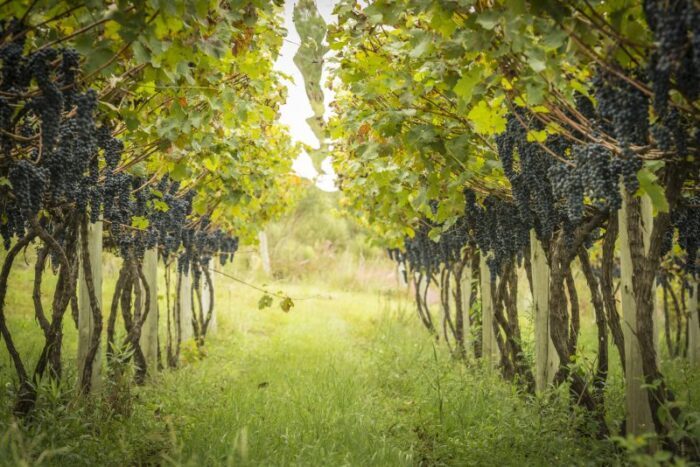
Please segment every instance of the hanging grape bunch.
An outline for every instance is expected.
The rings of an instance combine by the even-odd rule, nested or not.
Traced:
[[[0,148],[3,158],[0,168],[0,177],[6,181],[0,190],[2,197],[0,232],[3,238],[5,248],[9,248],[13,237],[22,237],[41,212],[42,226],[50,232],[55,229],[50,216],[60,217],[69,211],[77,217],[91,211],[93,217],[98,215],[100,208],[100,191],[97,187],[99,162],[96,117],[97,97],[93,89],[80,90],[76,80],[80,56],[72,49],[45,48],[24,55],[24,28],[19,22],[10,19],[2,25],[4,34],[13,37],[0,47],[1,78],[0,87],[3,94],[0,100]]]

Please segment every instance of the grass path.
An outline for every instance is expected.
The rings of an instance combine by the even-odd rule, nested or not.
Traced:
[[[376,366],[377,344],[372,328],[377,325],[378,317],[345,309],[342,305],[352,297],[343,300],[298,302],[292,314],[284,315],[275,309],[261,311],[241,327],[247,327],[245,334],[226,344],[221,335],[210,347],[210,353],[204,361],[166,378],[166,388],[172,388],[179,397],[169,398],[163,410],[189,414],[178,416],[177,425],[193,427],[182,435],[180,458],[188,458],[194,463],[244,462],[285,465],[294,463],[341,464],[399,464],[409,462],[411,455],[393,444],[391,430],[396,429],[396,417],[392,414],[395,404],[386,398],[391,390],[382,368]],[[211,395],[202,401],[189,396],[200,387],[199,381],[206,381]]]
[[[2,418],[5,434],[0,441],[0,460],[13,465],[19,460],[40,460],[53,465],[130,465],[163,464],[203,466],[213,465],[570,465],[608,449],[609,445],[582,440],[575,435],[576,418],[559,402],[527,401],[495,374],[457,364],[419,327],[410,308],[402,312],[375,293],[324,292],[324,298],[299,301],[289,314],[276,307],[258,311],[255,303],[260,295],[229,284],[217,291],[220,314],[219,330],[207,345],[207,357],[198,361],[187,348],[183,354],[188,361],[180,370],[161,374],[157,383],[134,389],[129,399],[118,403],[131,409],[129,413],[110,411],[102,404],[90,409],[74,404],[65,410],[45,396],[35,424],[24,431],[14,427],[6,416]],[[317,295],[318,287],[286,288],[293,296]]]
[[[587,447],[566,437],[570,432],[568,415],[550,416],[555,409],[526,404],[514,390],[494,376],[456,366],[438,345],[434,350],[432,340],[417,327],[412,315],[393,314],[375,295],[335,293],[333,299],[298,302],[292,313],[286,315],[275,309],[243,312],[227,324],[211,344],[207,359],[165,376],[161,387],[143,392],[144,403],[169,425],[170,446],[161,453],[176,462],[194,465],[228,464],[233,465],[401,465],[422,464],[485,465],[570,463]]]

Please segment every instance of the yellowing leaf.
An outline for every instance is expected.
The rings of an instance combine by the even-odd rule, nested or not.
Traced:
[[[147,218],[140,216],[134,216],[132,219],[132,224],[131,222],[132,227],[139,229],[147,229],[149,225],[149,222]]]
[[[154,200],[153,203],[154,208],[159,211],[163,212],[167,212],[169,209],[169,205],[163,201],[161,200]]]
[[[537,142],[542,143],[546,140],[547,136],[547,131],[545,130],[540,130],[538,131],[534,130],[530,130],[527,134],[527,141],[530,142]]]
[[[506,125],[506,120],[504,116],[505,109],[494,108],[490,107],[483,99],[479,104],[471,109],[467,116],[474,126],[474,130],[478,133],[484,135],[493,135],[505,131]]]

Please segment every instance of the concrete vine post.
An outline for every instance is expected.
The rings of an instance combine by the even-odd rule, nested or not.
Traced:
[[[78,375],[83,375],[86,363],[92,343],[95,338],[95,322],[91,308],[90,298],[84,272],[84,266],[82,262],[82,255],[80,255],[78,305],[78,346],[77,359]],[[87,225],[87,240],[94,291],[100,310],[102,309],[102,261],[103,239],[103,225],[101,221]],[[102,362],[101,343],[93,360],[90,382],[91,392],[99,389],[101,382]],[[79,378],[80,385],[83,378]]]
[[[462,271],[460,292],[462,293],[460,298],[462,306],[463,317],[464,349],[468,349],[471,347],[470,306],[472,294],[472,279],[473,277],[471,264],[468,258],[465,261],[465,265]],[[468,350],[465,351],[465,356],[468,355]]]
[[[180,287],[177,293],[178,293],[180,327],[180,342],[184,342],[193,338],[194,335],[192,323],[192,316],[193,312],[192,305],[192,275],[190,271],[181,273]]]
[[[259,244],[259,252],[261,260],[262,268],[265,274],[269,276],[272,274],[268,243],[268,238],[265,231],[261,230],[258,234]]]
[[[480,258],[481,301],[482,307],[482,359],[489,367],[494,366],[498,360],[498,350],[494,326],[494,314],[492,296],[492,287],[491,274],[487,262],[486,255],[482,254]]]
[[[632,259],[630,245],[628,219],[628,204],[627,197],[623,195],[623,202],[618,214],[619,227],[621,284],[622,325],[624,334],[625,352],[625,392],[627,424],[627,433],[634,434],[653,433],[655,430],[647,393],[643,386],[646,383],[642,363],[642,357],[637,334],[637,310],[635,300],[633,283],[634,279]],[[642,229],[646,248],[648,248],[648,241],[652,226],[651,210],[643,206],[650,203],[646,196],[642,200]]]
[[[549,324],[549,281],[550,271],[542,244],[537,239],[533,229],[530,234],[532,279],[535,338],[535,376],[536,390],[541,393],[548,385],[552,383],[559,366],[559,359],[550,337]]]
[[[148,373],[152,376],[157,370],[158,340],[158,326],[159,322],[158,303],[157,273],[158,269],[158,253],[157,248],[153,248],[146,251],[144,255],[142,267],[145,279],[149,287],[148,292],[148,297],[144,295],[143,300],[148,300],[150,303],[150,309],[142,328],[139,342],[144,355],[147,366]]]
[[[697,279],[693,279],[691,285],[688,308],[689,318],[688,327],[689,325],[688,338],[688,357],[691,364],[700,365],[700,318],[698,306],[698,295],[699,289]]]

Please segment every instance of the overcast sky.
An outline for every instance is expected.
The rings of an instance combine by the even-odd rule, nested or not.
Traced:
[[[300,39],[293,22],[293,10],[296,0],[285,0],[285,26],[288,33],[281,50],[280,56],[275,64],[275,68],[291,76],[293,82],[285,81],[288,91],[287,101],[281,108],[280,122],[289,126],[292,138],[315,148],[319,148],[319,142],[305,120],[314,115],[304,89],[303,77],[293,61]],[[317,185],[323,190],[335,190],[335,175],[332,170],[330,161],[326,160],[322,165],[323,173],[317,178]],[[315,177],[318,173],[312,164],[308,155],[304,153],[295,159],[294,168],[300,175],[310,178]],[[316,0],[319,11],[327,23],[334,21],[332,11],[336,0]],[[331,91],[324,88],[327,113],[328,111],[328,104],[332,98]],[[326,75],[324,69],[323,83]]]

